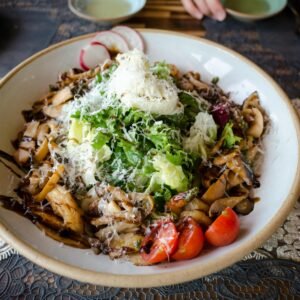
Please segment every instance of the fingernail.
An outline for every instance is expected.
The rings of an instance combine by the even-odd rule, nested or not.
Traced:
[[[203,18],[203,14],[201,12],[197,11],[195,15],[196,18],[200,20]]]
[[[226,12],[223,10],[219,10],[221,11],[217,11],[215,14],[215,18],[219,21],[223,21],[224,20],[226,16]]]

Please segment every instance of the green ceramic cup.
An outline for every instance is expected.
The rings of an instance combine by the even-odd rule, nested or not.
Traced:
[[[226,9],[227,13],[236,18],[242,21],[253,21],[268,18],[277,14],[283,10],[287,4],[287,0],[221,0]]]

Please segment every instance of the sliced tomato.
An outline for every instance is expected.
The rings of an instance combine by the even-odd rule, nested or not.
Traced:
[[[240,228],[240,224],[239,219],[237,215],[231,208],[227,207],[215,221],[210,225],[205,233],[205,238],[211,245],[216,246],[224,246],[229,244],[233,242],[237,237],[239,233]]]
[[[171,258],[175,260],[184,260],[191,259],[199,255],[203,247],[204,243],[204,235],[202,229],[195,220],[194,221],[191,217],[184,219],[182,223],[178,227],[179,235],[178,248]]]
[[[141,250],[141,255],[144,260],[148,263],[153,264],[161,262],[166,260],[170,258],[170,257],[176,250],[178,243],[178,233],[176,227],[174,223],[170,221],[166,221],[155,224],[150,234],[145,237],[142,243]]]

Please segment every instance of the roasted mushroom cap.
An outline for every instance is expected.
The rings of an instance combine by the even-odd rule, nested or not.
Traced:
[[[84,229],[84,225],[83,221],[81,217],[82,213],[77,204],[75,200],[72,196],[71,193],[66,190],[63,186],[58,185],[48,193],[46,197],[50,204],[54,212],[59,216],[63,218],[64,222],[64,227],[72,230],[77,233],[83,233]]]
[[[218,179],[216,182],[211,185],[203,195],[201,198],[207,203],[210,204],[216,200],[217,199],[221,198],[225,194],[227,183],[227,178],[228,170],[226,170]]]
[[[248,195],[243,195],[241,196],[232,197],[222,198],[217,200],[210,206],[209,213],[209,217],[214,217],[220,215],[225,208],[228,207],[233,208],[244,200],[247,196]]]
[[[195,210],[191,211],[184,211],[180,214],[180,218],[184,218],[189,217],[193,218],[195,221],[201,225],[208,226],[212,223],[212,220],[202,211],[198,210]]]
[[[254,208],[254,201],[248,198],[243,200],[235,206],[235,211],[240,214],[244,215],[248,215]]]
[[[243,112],[244,116],[252,121],[250,121],[250,126],[247,131],[247,135],[254,136],[252,137],[258,138],[262,135],[264,128],[264,121],[263,116],[259,109],[255,108],[250,108],[252,109],[245,109]]]
[[[195,198],[187,204],[184,208],[184,210],[190,210],[188,211],[195,210],[200,210],[206,212],[210,211],[209,210],[209,205],[208,205],[203,201],[197,198]]]
[[[248,96],[246,100],[244,101],[243,106],[243,110],[246,109],[256,107],[260,107],[259,98],[258,93],[257,92],[253,92],[252,94]]]
[[[116,222],[116,223],[101,229],[95,234],[100,240],[101,241],[106,241],[106,240],[111,238],[114,234],[125,233],[129,233],[136,232],[139,230],[139,226],[138,225],[126,222]]]
[[[66,87],[56,93],[51,100],[53,106],[56,106],[61,105],[73,98],[73,95],[71,91],[70,87]]]

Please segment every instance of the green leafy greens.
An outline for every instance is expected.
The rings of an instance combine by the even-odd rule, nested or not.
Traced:
[[[156,204],[160,207],[176,193],[188,190],[192,185],[195,171],[202,155],[201,151],[189,151],[184,146],[184,139],[189,135],[189,131],[200,113],[207,115],[207,103],[186,92],[179,92],[178,97],[184,108],[183,113],[162,116],[140,110],[133,107],[125,107],[118,99],[109,97],[109,102],[105,102],[107,95],[105,89],[99,88],[100,97],[105,104],[97,110],[97,106],[89,107],[86,103],[71,115],[76,130],[75,135],[80,137],[80,141],[85,139],[79,129],[84,127],[89,128],[89,134],[90,144],[98,156],[95,178],[100,181],[104,181],[110,184],[120,187],[126,191],[148,192],[155,196]],[[169,66],[164,61],[153,65],[150,70],[160,79],[167,80],[172,79]],[[117,67],[113,64],[108,70],[96,76],[95,85],[99,87],[104,86]],[[209,141],[204,141],[208,144],[215,140],[216,131],[214,122],[208,130]]]
[[[241,141],[241,138],[235,135],[234,136],[233,128],[232,130],[233,124],[230,122],[228,122],[225,126],[222,133],[223,143],[224,147],[228,148],[232,148],[235,144]]]

